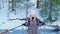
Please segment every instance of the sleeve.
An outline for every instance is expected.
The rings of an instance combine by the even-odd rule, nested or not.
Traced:
[[[28,26],[28,23],[26,22],[21,25]]]
[[[27,19],[27,22],[26,22],[21,25],[28,26],[30,21],[28,17]]]
[[[38,19],[38,26],[41,26],[46,24]]]

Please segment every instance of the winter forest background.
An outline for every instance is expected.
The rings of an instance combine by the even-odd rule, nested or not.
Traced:
[[[60,26],[60,0],[0,0],[0,29],[10,29],[19,25],[20,25],[26,21],[24,19],[28,17],[32,10],[35,10],[39,19],[45,23],[48,24],[52,25],[56,25]],[[45,28],[49,28],[51,27],[47,27]],[[21,21],[21,19],[22,19],[22,20]]]

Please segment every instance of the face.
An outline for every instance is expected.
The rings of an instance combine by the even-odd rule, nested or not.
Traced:
[[[32,21],[35,17],[37,16],[35,14],[31,14]]]

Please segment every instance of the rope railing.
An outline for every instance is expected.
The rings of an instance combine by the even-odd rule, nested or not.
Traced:
[[[17,28],[23,26],[21,25],[18,26],[11,29],[7,29],[1,32],[0,33],[1,34],[5,33],[8,34],[9,34],[9,31],[11,31]]]
[[[17,28],[23,26],[21,25],[16,27],[15,27],[11,29],[8,30],[10,31]]]
[[[53,27],[59,29],[60,29],[60,27],[56,25],[45,25],[49,27]]]

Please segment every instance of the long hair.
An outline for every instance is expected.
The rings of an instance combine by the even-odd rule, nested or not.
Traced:
[[[37,15],[35,10],[32,10],[30,15],[29,16],[29,17],[31,21],[33,16],[34,17],[34,21],[37,17]]]

